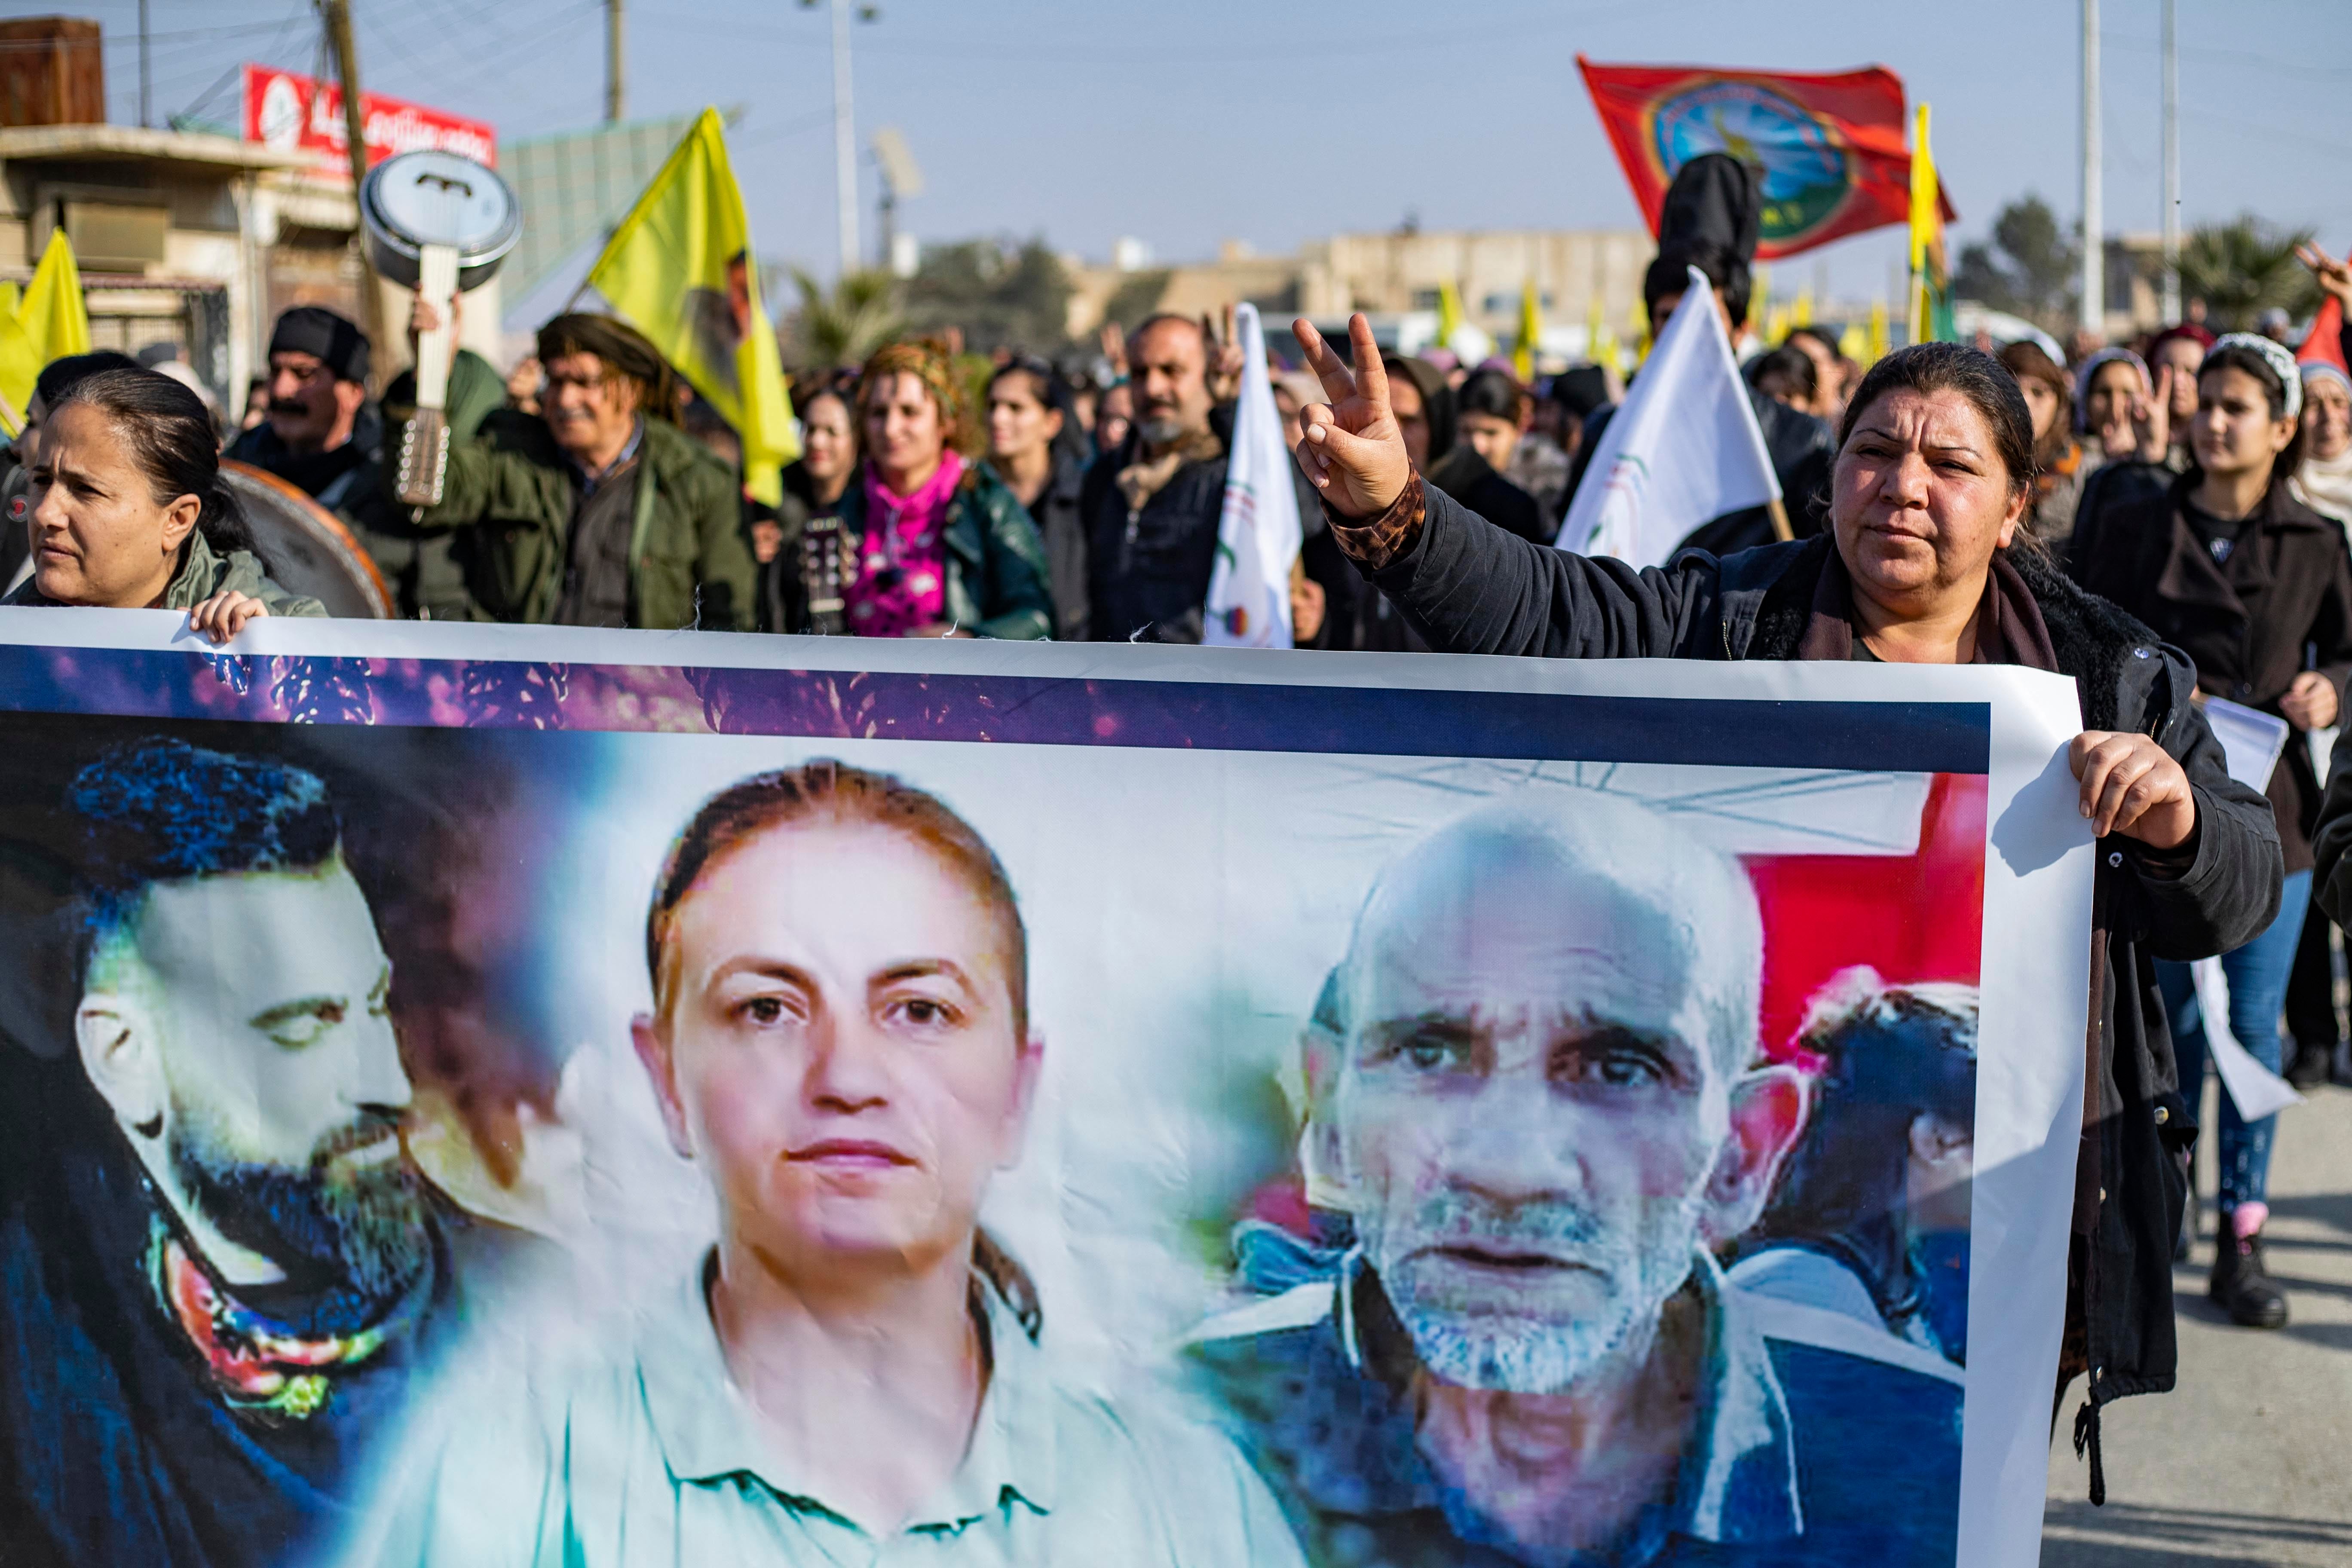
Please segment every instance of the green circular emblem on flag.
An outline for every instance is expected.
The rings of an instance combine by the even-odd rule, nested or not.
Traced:
[[[1764,245],[1784,248],[1798,247],[1833,218],[1854,185],[1846,152],[1822,120],[1790,98],[1752,82],[1717,80],[1705,82],[1664,99],[1647,115],[1650,143],[1668,182],[1693,157],[1721,152],[1763,169],[1760,229]]]

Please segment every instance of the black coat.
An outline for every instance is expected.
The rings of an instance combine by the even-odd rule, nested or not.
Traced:
[[[2342,528],[2294,498],[2283,482],[2272,486],[2224,561],[2216,562],[2182,510],[2195,477],[2182,474],[2161,494],[2136,496],[2102,508],[2074,532],[2069,569],[2078,584],[2125,608],[2192,658],[2202,692],[2280,715],[2280,701],[2303,670],[2316,668],[2336,685],[2340,704],[2352,666],[2352,562]],[[2299,730],[2284,748],[2267,784],[2289,874],[2312,868],[2309,832],[2319,810],[2321,790]]]
[[[1116,480],[1119,472],[1138,460],[1139,435],[1132,434],[1119,447],[1100,456],[1085,475],[1080,500],[1087,528],[1089,635],[1094,640],[1195,643],[1202,641],[1205,601],[1213,568],[1227,471],[1226,455],[1185,463],[1139,510],[1130,509]]]
[[[2188,658],[2119,609],[2024,556],[2015,561],[2044,618],[2061,672],[2076,678],[2085,728],[2147,733],[2184,767],[2195,795],[2199,829],[2185,869],[2123,837],[2101,843],[2094,897],[2093,1016],[2097,1034],[2085,1098],[2068,1304],[2068,1366],[2092,1373],[2089,1413],[2117,1396],[2171,1389],[2177,1363],[2170,1258],[2181,1218],[2195,1110],[2184,1102],[2152,961],[2191,960],[2236,948],[2266,928],[2278,910],[2284,870],[2268,801],[2228,777],[2222,750],[2191,700],[2196,674]],[[1574,658],[1793,658],[1810,618],[1814,589],[1832,547],[1827,537],[1775,544],[1720,559],[1692,552],[1658,569],[1528,545],[1430,490],[1423,531],[1412,549],[1370,576],[1435,648],[1454,652]]]
[[[1053,452],[1053,466],[1045,485],[1027,509],[1043,542],[1048,563],[1050,590],[1055,608],[1054,640],[1087,641],[1089,618],[1088,533],[1084,505],[1084,484],[1087,468],[1073,451],[1057,444]]]

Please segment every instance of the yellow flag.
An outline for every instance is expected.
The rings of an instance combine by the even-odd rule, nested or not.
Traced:
[[[1873,301],[1870,311],[1864,361],[1864,365],[1874,364],[1888,352],[1889,311],[1886,300],[1880,299]]]
[[[44,364],[58,358],[91,353],[90,332],[80,279],[71,245],[62,227],[52,229],[40,261],[24,292],[16,314]]]
[[[1951,322],[1951,304],[1946,260],[1939,184],[1929,141],[1929,107],[1923,102],[1917,109],[1910,174],[1910,297],[1906,305],[1911,343],[1949,340],[1955,335]]]
[[[1457,286],[1451,280],[1440,283],[1436,345],[1452,350],[1454,338],[1463,322],[1462,306]]]
[[[62,228],[53,228],[40,262],[21,296],[16,284],[0,285],[0,421],[11,437],[19,434],[38,373],[53,359],[90,352],[89,329],[80,280],[69,241]]]
[[[1535,279],[1529,277],[1523,284],[1517,332],[1513,357],[1515,374],[1523,386],[1532,383],[1535,373],[1534,358],[1542,332],[1540,300]]]
[[[588,279],[621,316],[646,335],[678,371],[740,434],[746,485],[754,498],[774,505],[781,500],[781,467],[799,455],[776,338],[761,298],[757,265],[740,190],[731,174],[718,111],[707,109],[614,232]]]

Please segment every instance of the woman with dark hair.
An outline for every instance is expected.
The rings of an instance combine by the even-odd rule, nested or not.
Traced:
[[[1067,391],[1051,365],[1043,360],[1024,355],[995,369],[985,389],[989,457],[985,465],[1027,510],[1045,546],[1055,613],[1055,637],[1062,640],[1086,640],[1088,627],[1087,542],[1082,501],[1085,465],[1077,449]]]
[[[194,395],[178,383],[142,369],[101,370],[72,384],[47,413],[31,476],[33,574],[0,605],[186,610],[192,628],[222,644],[261,616],[324,616],[320,602],[293,595],[269,578],[235,499],[220,482],[218,448],[209,413]]]
[[[2175,1372],[2169,1257],[2184,1199],[2183,1155],[2194,1132],[2158,1013],[2155,952],[2186,959],[2240,946],[2275,917],[2282,877],[2276,828],[2263,798],[2229,778],[2221,748],[2193,703],[2194,668],[2140,624],[2013,546],[2034,477],[2031,418],[2013,376],[1987,353],[1956,343],[1915,344],[1879,360],[1854,392],[1837,440],[1825,531],[1717,557],[1687,552],[1665,568],[1638,569],[1518,541],[1423,483],[1412,467],[1366,318],[1350,320],[1357,376],[1303,320],[1294,328],[1330,400],[1305,410],[1299,455],[1344,550],[1431,645],[1443,651],[1581,658],[1765,658],[2016,664],[2074,677],[2085,727],[2067,749],[2083,810],[2098,834],[2095,1028],[2070,1274],[2066,1377],[2097,1366],[2084,1432],[2095,1431],[2095,1408],[2125,1394],[2168,1389]]]
[[[2076,506],[2085,479],[2095,466],[2073,435],[2074,388],[2069,374],[2041,346],[2029,339],[2004,345],[1997,356],[2016,378],[2032,422],[2036,474],[2028,521],[2032,537],[2062,556],[2074,525]]]
[[[1743,374],[1750,388],[1769,398],[1801,414],[1814,415],[1818,386],[1818,368],[1812,357],[1791,343],[1759,355],[1748,363]]]
[[[2223,953],[2232,1035],[2273,1071],[2281,1062],[2280,1008],[2307,904],[2321,791],[2304,736],[2336,723],[2352,662],[2352,569],[2342,529],[2298,500],[2290,485],[2301,451],[2302,383],[2290,352],[2267,338],[2233,332],[2214,343],[2197,375],[2198,405],[2188,428],[2194,464],[2160,495],[2107,507],[2077,531],[2073,569],[2077,580],[2147,622],[2194,658],[2200,691],[2282,717],[2293,728],[2266,788],[2284,856],[2285,885],[2280,917]],[[2273,1117],[2248,1123],[2225,1092],[2220,1109],[2220,1233],[2209,1291],[2241,1325],[2275,1328],[2286,1322],[2287,1300],[2265,1273],[2261,1241]],[[2201,1087],[2206,1042],[2204,1023],[2188,966],[2170,963],[2158,968],[2187,1097]]]
[[[1965,1365],[1969,1205],[1977,1069],[1978,998],[1975,987],[1955,984],[1888,985],[1864,966],[1838,973],[1811,1001],[1797,1045],[1820,1065],[1803,1138],[1789,1157],[1764,1216],[1744,1240],[1728,1279],[1748,1291],[1853,1316]]]
[[[1459,439],[1460,396],[1439,368],[1424,360],[1389,355],[1383,360],[1398,398],[1398,416],[1413,464],[1433,486],[1511,532],[1537,543],[1548,543],[1555,531],[1528,493],[1502,477],[1473,446]]]
[[[855,571],[843,591],[846,630],[857,636],[1046,638],[1054,625],[1045,552],[1034,525],[1021,503],[987,466],[965,458],[977,444],[954,363],[942,349],[925,341],[887,344],[869,359],[859,380],[857,404],[864,463],[841,500],[841,527]]]
[[[758,630],[772,632],[835,630],[833,610],[814,614],[810,605],[837,598],[828,583],[843,574],[837,521],[843,499],[857,469],[854,372],[816,373],[793,384],[791,395],[802,432],[802,456],[782,470],[782,499],[772,520],[755,518],[751,526],[751,543],[757,570]]]

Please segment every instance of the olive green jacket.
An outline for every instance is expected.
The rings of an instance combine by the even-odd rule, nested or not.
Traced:
[[[948,620],[972,635],[991,638],[1036,640],[1049,638],[1054,622],[1045,550],[1028,510],[986,464],[971,461],[946,510],[940,535],[945,562],[944,606]],[[838,505],[844,531],[862,540],[866,527],[863,470],[853,476]]]
[[[217,553],[201,533],[192,532],[184,547],[181,564],[166,590],[160,608],[184,612],[219,593],[236,591],[260,601],[271,616],[325,618],[328,612],[318,600],[291,593],[268,576],[259,557],[244,549]],[[36,579],[30,577],[0,601],[0,605],[53,606],[58,604],[38,593]]]
[[[502,408],[485,416],[475,437],[450,444],[442,501],[416,517],[423,530],[463,530],[457,547],[473,598],[490,615],[502,621],[545,624],[555,615],[565,579],[569,529],[577,496],[573,470],[539,416]],[[668,423],[647,419],[635,477],[630,553],[630,625],[649,629],[751,630],[753,624],[756,569],[742,524],[740,485],[727,465]]]
[[[373,559],[396,599],[401,616],[439,621],[494,619],[471,596],[458,548],[462,537],[446,530],[427,531],[411,522],[412,509],[399,503],[391,492],[392,480],[373,472],[355,479],[349,504],[338,510]],[[470,350],[459,349],[452,358],[445,403],[445,418],[453,442],[473,438],[485,418],[508,402],[505,383],[489,363]],[[396,440],[415,409],[415,384],[414,369],[402,372],[385,389],[381,405],[383,424]],[[371,460],[397,468],[398,448]]]

